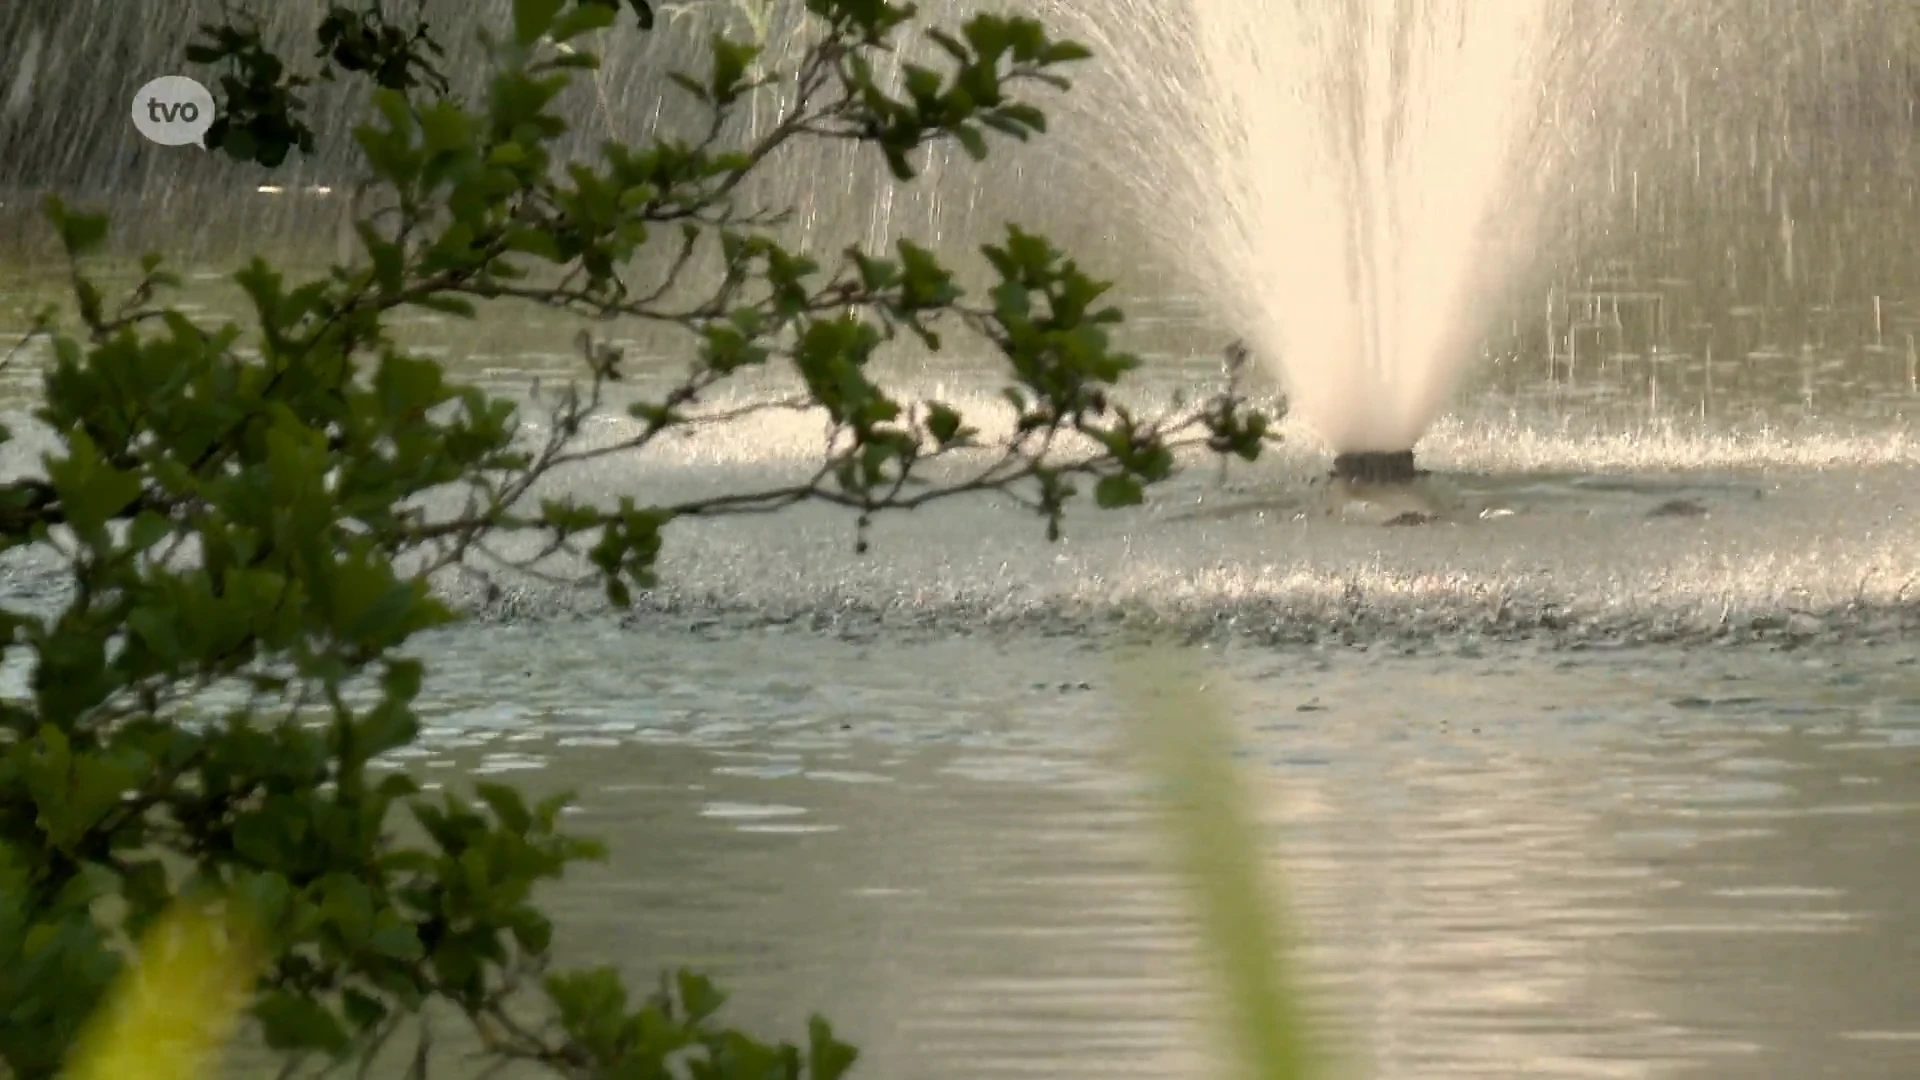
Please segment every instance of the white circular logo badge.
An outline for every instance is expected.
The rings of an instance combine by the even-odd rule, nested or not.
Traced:
[[[209,89],[193,79],[185,76],[171,75],[154,79],[142,86],[135,94],[131,109],[132,123],[144,137],[157,144],[169,146],[191,145],[204,147],[203,136],[215,119],[215,103]]]

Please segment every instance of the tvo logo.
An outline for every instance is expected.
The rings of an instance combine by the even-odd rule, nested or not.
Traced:
[[[187,145],[204,146],[204,135],[214,122],[216,109],[212,96],[205,86],[188,77],[173,75],[156,78],[143,85],[134,95],[131,111],[132,122],[141,135],[157,144],[171,146]]]

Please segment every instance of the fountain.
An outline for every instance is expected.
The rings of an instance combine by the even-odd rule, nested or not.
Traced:
[[[1543,210],[1588,178],[1563,171],[1594,135],[1598,78],[1626,76],[1631,65],[1613,56],[1625,1],[1489,3],[1484,0],[1191,0],[1185,5],[1116,0],[1122,10],[1087,15],[1079,27],[1114,71],[1112,129],[1102,133],[1132,151],[1131,181],[1176,263],[1196,279],[1283,382],[1293,410],[1333,449],[1335,476],[1359,482],[1401,482],[1417,477],[1412,448],[1445,408],[1499,303],[1536,258]]]

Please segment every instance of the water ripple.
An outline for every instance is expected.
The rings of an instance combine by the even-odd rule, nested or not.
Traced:
[[[1879,1076],[1912,1045],[1896,1036],[1916,1005],[1906,943],[1920,938],[1906,900],[1920,800],[1913,748],[1883,738],[1910,720],[1917,671],[1909,651],[1810,645],[1796,651],[1694,650],[1486,656],[1215,648],[1212,658],[1247,718],[1242,736],[1303,940],[1300,958],[1341,1056],[1383,1079],[1460,1075],[1749,1077],[1756,1057]],[[562,928],[592,957],[621,956],[641,975],[661,963],[701,962],[738,990],[742,1018],[795,1030],[809,1008],[825,1007],[866,1050],[877,1073],[946,1077],[1196,1075],[1208,1062],[1205,996],[1180,891],[1166,878],[1142,784],[1123,765],[1104,660],[1070,644],[961,638],[858,646],[788,629],[715,637],[636,635],[587,622],[452,630],[434,643],[433,760],[466,768],[501,759],[507,740],[493,707],[509,689],[569,686],[591,721],[562,706],[528,720],[512,760],[545,762],[526,782],[582,790],[580,827],[611,837],[615,859],[554,893]],[[713,690],[697,709],[602,687],[704,683]],[[810,713],[761,712],[799,685],[809,686]],[[494,655],[565,657],[527,672],[493,662]],[[617,745],[570,749],[558,744],[584,728]]]

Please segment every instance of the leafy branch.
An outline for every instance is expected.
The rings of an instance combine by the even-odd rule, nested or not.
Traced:
[[[917,12],[886,0],[806,0],[808,45],[789,68],[766,64],[758,44],[713,37],[706,71],[671,80],[708,110],[698,138],[609,145],[591,163],[563,156],[559,95],[600,60],[583,42],[632,11],[645,33],[654,13],[642,0],[517,0],[504,33],[486,36],[488,89],[472,104],[453,96],[425,21],[390,19],[369,0],[329,5],[316,31],[322,73],[298,74],[244,21],[208,27],[192,58],[220,67],[225,110],[209,144],[269,167],[313,146],[301,89],[328,75],[369,80],[374,113],[354,132],[378,206],[355,217],[365,259],[297,283],[259,258],[233,275],[251,307],[245,322],[203,328],[165,300],[180,284],[157,256],[112,304],[87,268],[108,237],[107,219],[47,202],[66,255],[78,327],[38,326],[50,352],[37,418],[60,440],[40,475],[0,481],[0,552],[41,547],[59,557],[72,589],[53,612],[0,610],[0,648],[32,661],[28,695],[0,703],[0,993],[0,1014],[51,1018],[0,1030],[0,1063],[19,1080],[54,1076],[76,1025],[105,991],[127,940],[182,896],[218,896],[248,912],[269,957],[250,1012],[291,1066],[365,1060],[430,1001],[453,1004],[500,1059],[536,1062],[564,1076],[665,1075],[670,1059],[699,1077],[838,1077],[854,1056],[816,1019],[803,1046],[765,1044],[715,1023],[719,991],[687,972],[636,1000],[611,971],[549,972],[551,925],[530,900],[534,887],[602,850],[557,829],[564,798],[529,805],[507,786],[431,801],[405,776],[372,777],[369,763],[416,738],[423,666],[396,651],[456,614],[430,590],[438,574],[500,567],[600,584],[616,606],[651,586],[669,525],[683,519],[774,512],[806,502],[846,508],[864,528],[876,515],[989,492],[1036,512],[1054,537],[1082,483],[1101,507],[1138,504],[1188,450],[1253,458],[1272,437],[1268,420],[1231,391],[1161,415],[1138,415],[1115,396],[1140,359],[1113,346],[1109,287],[1037,234],[1015,227],[981,252],[998,283],[971,295],[930,249],[902,241],[887,255],[849,248],[825,263],[784,246],[774,233],[791,208],[746,206],[747,180],[791,145],[827,139],[871,147],[905,183],[920,152],[944,142],[983,158],[989,133],[1024,140],[1046,128],[1024,91],[1068,86],[1060,71],[1088,54],[1022,16],[976,15],[956,32],[926,31],[946,69],[900,64],[897,93],[874,75]],[[486,394],[396,341],[392,316],[408,307],[477,319],[483,304],[517,305],[592,321],[634,318],[677,331],[689,344],[690,366],[660,394],[615,393],[628,371],[622,350],[582,330],[580,375],[528,405]],[[811,475],[788,484],[608,506],[544,493],[572,470],[772,410],[820,413],[827,435]],[[959,334],[998,357],[1012,426],[995,437],[948,403],[896,398],[872,374],[873,361],[904,338],[938,351]],[[712,397],[744,373],[788,373],[799,390],[718,409]],[[741,108],[774,97],[771,128],[729,149]],[[639,424],[630,435],[595,445],[586,425],[617,411]],[[407,845],[386,831],[403,807],[427,839]],[[531,556],[498,552],[506,535],[533,539]],[[526,1020],[529,995],[552,1024]]]

